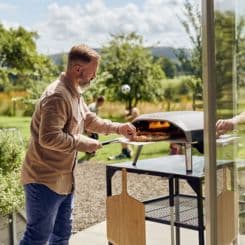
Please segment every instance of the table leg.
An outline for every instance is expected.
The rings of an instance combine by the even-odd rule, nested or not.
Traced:
[[[112,178],[115,172],[115,170],[112,170],[108,167],[106,167],[106,182],[107,196],[111,196],[112,194]],[[108,241],[108,245],[113,245],[112,243]]]
[[[174,225],[174,186],[173,179],[171,176],[169,179],[169,196],[170,212],[170,217],[171,233],[171,245],[174,245],[175,243]]]
[[[178,198],[179,192],[179,179],[177,178],[175,178],[175,198],[176,196],[175,201],[175,209],[176,221],[179,221],[180,217],[179,208],[179,196]],[[176,231],[176,245],[180,245],[180,227],[178,226],[175,227]]]
[[[202,183],[199,179],[197,196],[198,213],[198,220],[199,232],[198,230],[199,234],[199,245],[204,245],[204,223],[203,218],[204,220],[203,213],[203,200],[202,187]]]
[[[199,229],[198,231],[199,241],[199,245],[204,245],[204,225],[203,208],[203,199],[202,184],[202,180],[200,179],[196,180],[187,180],[189,184],[195,192],[197,196],[197,200],[198,218],[198,225]]]
[[[111,170],[107,165],[106,170],[106,182],[107,196],[111,196],[112,194],[112,178],[115,172],[115,170]]]
[[[143,145],[139,145],[137,148],[136,154],[133,161],[132,165],[135,166],[136,166],[137,161],[139,157],[143,147]]]

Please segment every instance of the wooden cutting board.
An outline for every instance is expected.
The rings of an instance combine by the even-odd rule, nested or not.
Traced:
[[[127,174],[125,168],[122,171],[122,194],[118,195],[107,197],[106,203],[107,227],[107,238],[109,242],[113,243],[113,245],[146,245],[145,230],[145,211],[144,204],[140,202],[132,197],[127,193]]]
[[[218,231],[217,236],[218,234],[218,245],[230,245],[236,239],[238,232],[238,206],[237,208],[238,201],[238,197],[236,191],[230,190],[228,190],[227,183],[227,173],[228,169],[224,168],[223,170],[224,186],[222,193],[218,196],[217,203],[217,213]]]

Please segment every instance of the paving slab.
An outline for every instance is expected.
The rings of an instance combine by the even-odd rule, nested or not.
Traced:
[[[72,236],[69,244],[72,245],[108,245],[106,237],[106,221],[98,224],[80,232]],[[146,224],[146,233],[147,245],[155,245],[162,244],[166,245],[171,244],[170,231],[170,226],[147,221]],[[186,229],[181,229],[181,245],[192,245],[198,244],[198,232]]]
[[[106,237],[106,222],[103,222],[77,233],[71,237],[69,245],[108,245]],[[147,238],[146,244],[149,245],[161,245],[159,244],[169,245],[171,244],[170,231],[170,226],[153,222],[146,221],[146,240]],[[198,245],[198,232],[196,231],[181,228],[181,245]],[[242,245],[245,244],[245,235],[240,236],[238,244]]]

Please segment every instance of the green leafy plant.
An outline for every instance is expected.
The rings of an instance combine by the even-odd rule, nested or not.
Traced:
[[[23,207],[24,197],[23,193],[23,189],[20,184],[20,180],[19,176],[20,172],[20,168],[22,161],[23,157],[24,149],[23,141],[21,136],[16,129],[2,129],[0,132],[0,180],[1,178],[0,185],[0,191],[1,195],[0,202],[0,214],[4,215],[14,211],[22,207]]]
[[[5,215],[15,211],[23,207],[24,201],[23,189],[20,185],[19,180],[19,174],[20,172],[15,170],[10,173],[6,174],[7,175],[0,174],[0,180],[1,178],[0,187],[1,198],[0,201],[0,213],[1,215]]]

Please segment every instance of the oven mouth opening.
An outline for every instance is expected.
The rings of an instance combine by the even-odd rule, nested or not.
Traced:
[[[161,135],[168,135],[170,140],[171,138],[172,140],[181,139],[186,139],[186,135],[185,135],[184,131],[175,125],[167,121],[152,121],[143,120],[139,121],[136,121],[133,123],[136,128],[137,135],[146,135],[150,134],[155,135],[157,136],[159,133],[159,137]]]

